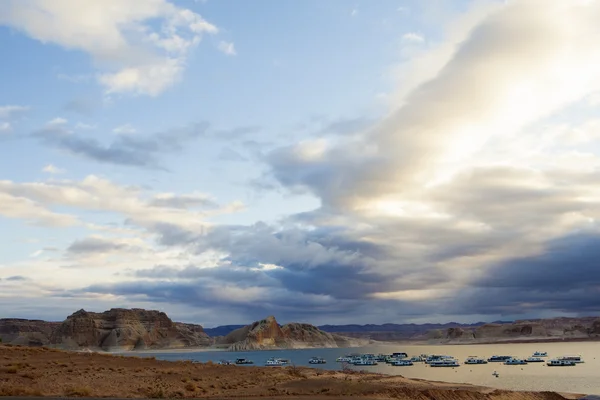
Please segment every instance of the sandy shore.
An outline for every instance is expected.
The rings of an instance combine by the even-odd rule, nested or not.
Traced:
[[[252,398],[256,397],[293,399],[300,398],[323,399],[357,397],[364,399],[427,399],[454,400],[505,399],[523,400],[534,399],[545,400],[576,399],[583,395],[548,392],[515,392],[468,385],[410,379],[399,376],[392,376],[370,373],[331,371],[307,368],[283,367],[245,367],[192,363],[188,361],[169,362],[154,359],[110,354],[70,352],[41,348],[31,348],[0,345],[0,396],[45,396],[139,398]]]

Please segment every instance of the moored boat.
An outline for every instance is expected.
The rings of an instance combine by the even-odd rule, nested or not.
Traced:
[[[343,356],[345,357],[340,357],[336,358],[336,362],[346,362],[348,363],[352,361],[352,358],[347,356]]]
[[[413,364],[413,362],[409,360],[398,360],[391,363],[392,366],[412,366]]]
[[[486,364],[489,362],[484,359],[476,356],[469,356],[464,362],[464,364],[474,365],[479,364]]]
[[[228,360],[221,360],[217,363],[220,365],[232,365],[233,363],[232,361]]]
[[[525,360],[517,358],[510,358],[503,363],[506,365],[526,365],[527,363]]]
[[[504,362],[512,358],[512,356],[505,356],[497,355],[493,355],[486,360],[489,362]]]
[[[288,364],[288,360],[277,358],[270,358],[266,361],[265,365],[268,366],[282,366]]]
[[[438,359],[440,360],[435,360],[430,362],[429,365],[432,367],[459,367],[460,365],[457,360],[453,359]]]
[[[362,359],[354,360],[352,363],[353,365],[358,366],[371,366],[378,365],[377,361],[370,359],[364,358],[360,358]]]
[[[546,365],[549,366],[575,366],[576,364],[575,362],[567,360],[559,359],[552,359],[554,360],[549,360]]]
[[[525,360],[527,363],[531,363],[544,362],[544,360],[542,358],[538,357],[529,357]]]
[[[326,362],[327,361],[323,358],[319,357],[311,357],[308,362],[310,364],[325,364]]]
[[[249,364],[254,364],[254,362],[252,360],[244,358],[237,358],[235,362],[235,364],[242,364],[240,365]]]
[[[556,358],[559,360],[571,361],[572,362],[577,364],[578,363],[584,363],[583,358],[582,360],[581,356],[570,355],[568,356],[563,356]]]
[[[532,357],[546,357],[548,356],[547,352],[543,352],[537,351],[533,353]]]

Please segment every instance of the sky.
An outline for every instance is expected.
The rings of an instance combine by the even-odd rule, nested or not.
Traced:
[[[600,0],[377,0],[234,1],[225,0],[0,0],[0,281],[0,316],[60,320],[77,310],[102,311],[116,307],[164,310],[174,320],[212,326],[247,323],[274,314],[280,322],[309,322],[314,324],[468,322],[600,314],[600,123]]]

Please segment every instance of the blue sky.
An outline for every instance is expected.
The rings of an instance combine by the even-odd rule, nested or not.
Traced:
[[[179,320],[214,325],[244,322],[274,313],[282,321],[298,320],[319,323],[367,323],[499,319],[595,313],[600,305],[590,300],[598,282],[584,254],[597,235],[595,174],[600,163],[598,156],[599,55],[594,44],[600,33],[592,19],[600,13],[598,2],[486,1],[302,1],[85,1],[8,0],[0,4],[0,173],[0,239],[6,245],[0,253],[0,315],[60,319],[79,308],[102,310],[115,306],[160,308]],[[558,293],[553,285],[523,291],[523,282],[535,282],[529,274],[509,282],[505,271],[527,271],[564,280],[565,264],[579,277]]]

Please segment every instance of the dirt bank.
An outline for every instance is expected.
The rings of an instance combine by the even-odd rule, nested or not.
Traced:
[[[127,357],[104,354],[67,352],[42,348],[31,348],[0,345],[0,396],[53,396],[139,398],[231,398],[257,397],[290,399],[307,396],[313,399],[327,399],[352,396],[366,399],[481,400],[485,399],[544,400],[556,400],[582,397],[577,395],[563,395],[552,392],[514,392],[467,385],[408,379],[400,376],[391,376],[368,373],[348,373],[305,368],[283,367],[246,367],[161,361],[150,358]]]

